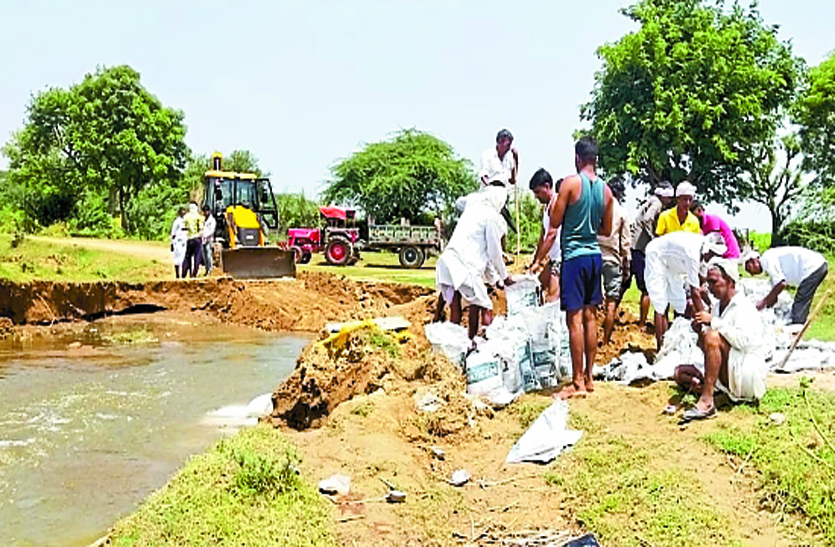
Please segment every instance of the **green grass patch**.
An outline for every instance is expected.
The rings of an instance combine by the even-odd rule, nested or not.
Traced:
[[[66,244],[58,244],[13,236],[6,234],[0,234],[0,278],[18,282],[25,282],[34,280],[77,281],[91,281],[112,280],[135,281],[173,277],[173,269],[154,260],[126,253],[113,252],[101,249],[90,249],[72,244],[72,240],[68,239]]]
[[[429,287],[435,287],[435,272],[434,267],[436,259],[433,257],[428,259],[420,269],[411,269],[400,266],[397,254],[386,252],[367,252],[361,254],[361,261],[354,265],[341,267],[328,265],[323,256],[319,255],[314,256],[311,264],[298,266],[300,271],[311,271],[332,273],[363,281],[395,282],[416,284]]]
[[[115,344],[122,344],[135,345],[155,343],[159,341],[153,332],[143,327],[139,328],[103,336],[108,342]]]
[[[758,409],[748,406],[739,406],[730,411],[731,417],[738,418],[730,423],[718,423],[716,429],[703,436],[706,442],[717,449],[745,460],[758,471],[757,478],[764,488],[764,501],[772,510],[796,514],[815,532],[825,537],[828,543],[835,544],[835,424],[835,394],[814,391],[801,388],[774,388],[767,392]],[[777,411],[787,418],[781,426],[769,423],[769,416]]]
[[[579,413],[571,412],[571,427],[584,427],[584,437],[574,449],[563,455],[543,475],[544,482],[565,495],[565,504],[576,512],[576,518],[597,535],[603,545],[622,546],[662,545],[671,547],[697,545],[741,545],[733,533],[734,527],[724,512],[717,507],[695,471],[670,464],[665,452],[670,448],[606,433],[606,424]]]
[[[190,460],[165,487],[151,496],[136,512],[117,523],[111,534],[112,544],[119,546],[182,545],[254,545],[331,546],[336,544],[330,528],[330,509],[318,493],[296,473],[297,457],[294,450],[277,431],[267,425],[242,431],[236,436],[221,441],[205,453]]]
[[[523,430],[527,430],[539,416],[543,412],[554,402],[551,399],[540,396],[530,395],[525,395],[508,408],[516,417]]]

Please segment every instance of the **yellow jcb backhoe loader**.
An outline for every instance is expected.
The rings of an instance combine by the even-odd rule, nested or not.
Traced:
[[[269,179],[259,178],[253,174],[222,171],[222,154],[214,153],[212,159],[212,169],[205,173],[204,198],[203,203],[209,206],[216,221],[215,241],[222,245],[221,258],[223,271],[236,278],[247,279],[259,279],[290,276],[295,276],[295,263],[293,253],[274,246],[267,246],[266,229],[278,230],[278,211]]]

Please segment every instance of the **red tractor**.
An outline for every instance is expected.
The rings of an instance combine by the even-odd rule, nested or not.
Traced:
[[[293,251],[296,263],[305,264],[309,262],[314,253],[324,252],[326,260],[331,264],[340,266],[354,264],[359,260],[360,240],[355,218],[355,210],[338,207],[326,207],[320,206],[319,211],[326,224],[325,229],[315,228],[292,228],[288,230],[288,241],[281,246]]]

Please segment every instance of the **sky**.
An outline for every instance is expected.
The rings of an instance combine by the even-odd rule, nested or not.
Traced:
[[[31,94],[50,87],[67,87],[98,67],[128,64],[140,72],[143,84],[167,106],[184,110],[188,144],[197,154],[248,148],[258,157],[277,191],[300,191],[315,197],[329,176],[329,167],[368,143],[384,139],[399,129],[412,127],[432,133],[452,144],[460,155],[477,163],[483,150],[493,145],[496,132],[504,126],[513,132],[520,157],[520,181],[525,184],[536,169],[544,166],[556,177],[574,172],[572,132],[580,126],[579,107],[588,100],[599,63],[594,50],[635,28],[617,9],[632,2],[589,0],[582,2],[534,1],[379,0],[375,1],[173,1],[153,0],[87,1],[0,0],[3,30],[0,39],[0,142],[22,125]],[[830,0],[760,0],[760,10],[768,24],[780,24],[780,38],[793,40],[795,53],[816,65],[835,47],[830,25],[835,19],[835,3]],[[745,204],[730,224],[765,231],[771,229],[767,209]],[[644,189],[630,190],[628,209],[644,194]],[[724,212],[723,208],[710,205],[708,211]],[[7,159],[0,157],[0,168],[7,168]]]

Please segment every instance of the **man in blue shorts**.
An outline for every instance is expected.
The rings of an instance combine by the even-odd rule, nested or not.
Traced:
[[[584,137],[575,144],[575,163],[578,173],[564,178],[551,214],[551,227],[561,228],[562,266],[560,277],[561,306],[566,315],[572,364],[572,385],[564,389],[560,394],[562,398],[582,397],[594,389],[592,377],[597,348],[596,308],[603,300],[601,287],[602,261],[597,235],[609,236],[612,230],[613,216],[613,200],[611,190],[596,174],[596,165],[598,149],[595,141],[589,137]],[[546,257],[555,239],[555,229],[544,238],[533,263],[537,263]]]

